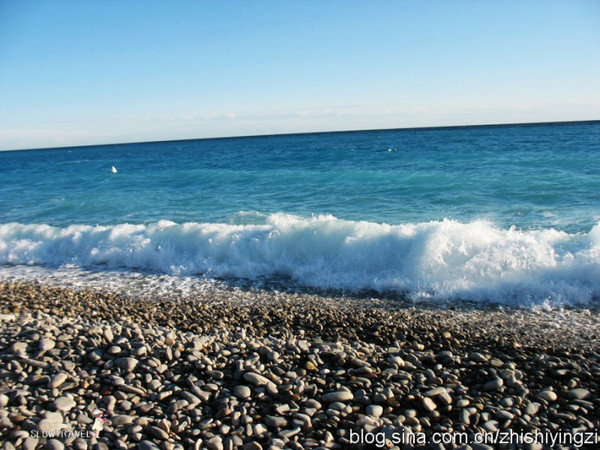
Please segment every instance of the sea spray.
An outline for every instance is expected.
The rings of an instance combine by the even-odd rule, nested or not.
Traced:
[[[11,223],[0,225],[0,264],[113,269],[130,269],[146,273],[160,273],[181,276],[260,279],[272,277],[287,277],[299,286],[350,291],[372,290],[405,293],[412,299],[460,299],[518,305],[539,304],[550,300],[553,304],[590,305],[600,294],[600,223],[586,233],[570,233],[553,229],[530,230],[504,229],[484,220],[465,223],[451,220],[391,225],[362,221],[341,220],[329,215],[305,218],[287,214],[270,214],[263,225],[236,225],[217,223],[178,223],[163,221],[142,225],[123,224],[107,226],[72,225],[65,227]]]

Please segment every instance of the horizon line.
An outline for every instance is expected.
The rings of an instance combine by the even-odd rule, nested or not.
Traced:
[[[10,149],[0,150],[1,152],[35,151],[65,149],[88,148],[107,146],[119,146],[141,144],[149,144],[173,142],[182,142],[212,140],[239,139],[290,136],[318,134],[350,133],[361,132],[388,131],[437,130],[463,128],[475,128],[517,126],[556,125],[579,124],[600,122],[600,119],[587,119],[583,120],[563,121],[523,122],[491,123],[459,125],[421,126],[413,127],[383,128],[319,131],[294,132],[284,133],[258,134],[224,136],[197,138],[169,139],[145,141],[115,142],[110,143],[94,144],[73,145],[49,147],[39,147],[19,149]]]

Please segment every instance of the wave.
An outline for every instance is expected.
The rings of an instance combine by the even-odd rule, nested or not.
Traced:
[[[215,278],[229,277],[255,279],[283,277],[300,286],[351,291],[397,292],[414,299],[455,299],[496,302],[514,305],[530,305],[548,302],[555,305],[590,305],[600,297],[600,223],[586,233],[571,234],[553,229],[531,230],[503,229],[484,221],[465,223],[450,220],[399,225],[391,225],[341,220],[331,216],[300,217],[286,214],[271,214],[262,225],[236,225],[213,223],[177,223],[166,221],[143,225],[122,224],[110,226],[73,225],[63,228],[44,225],[29,225],[14,223],[0,225],[0,264],[115,269],[125,268],[143,272],[176,275],[198,275]]]

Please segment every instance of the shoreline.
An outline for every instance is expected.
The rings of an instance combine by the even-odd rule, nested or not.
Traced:
[[[480,434],[505,430],[562,432],[589,431],[599,428],[600,356],[598,311],[585,310],[536,311],[504,308],[440,309],[407,306],[391,310],[389,302],[370,303],[366,301],[262,290],[223,288],[184,297],[152,299],[18,282],[0,282],[0,431],[5,442],[28,449],[47,441],[48,448],[91,448],[94,444],[102,448],[352,448],[379,447],[376,442],[352,442],[360,432],[392,439],[394,431],[431,434],[435,432]],[[75,431],[91,430],[97,409],[107,418],[98,437],[77,437]],[[60,439],[48,439],[49,430],[66,430]]]
[[[436,303],[414,303],[387,299],[332,296],[298,292],[287,293],[275,290],[213,285],[201,292],[175,293],[171,295],[155,292],[140,297],[138,289],[130,295],[97,289],[87,289],[24,281],[0,281],[0,311],[11,314],[16,306],[18,313],[39,311],[50,314],[109,320],[114,319],[176,328],[182,331],[207,332],[213,325],[221,323],[226,329],[245,328],[248,333],[257,327],[259,335],[265,335],[282,325],[298,332],[327,340],[349,341],[358,339],[379,344],[390,344],[399,339],[416,338],[425,339],[433,329],[472,339],[463,343],[470,347],[493,346],[509,349],[526,347],[532,350],[556,352],[570,351],[591,352],[600,350],[600,311],[574,308],[548,309],[480,304],[452,302],[447,305]],[[121,313],[117,318],[114,307]]]

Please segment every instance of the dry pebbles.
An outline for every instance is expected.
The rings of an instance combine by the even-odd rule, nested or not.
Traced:
[[[404,431],[493,432],[497,430],[585,430],[598,428],[600,364],[596,343],[584,338],[577,348],[572,341],[561,347],[546,339],[525,344],[507,330],[490,335],[458,318],[462,311],[398,312],[361,308],[321,308],[309,302],[303,306],[283,297],[277,302],[267,298],[264,305],[236,306],[235,302],[207,303],[149,302],[91,293],[5,283],[0,286],[2,312],[0,332],[0,431],[6,446],[33,448],[162,448],[257,449],[266,448],[350,448],[349,431]],[[100,416],[106,419],[97,435],[78,437],[77,432],[91,432]],[[58,439],[48,436],[52,431],[62,433]],[[507,323],[495,322],[499,330]]]

